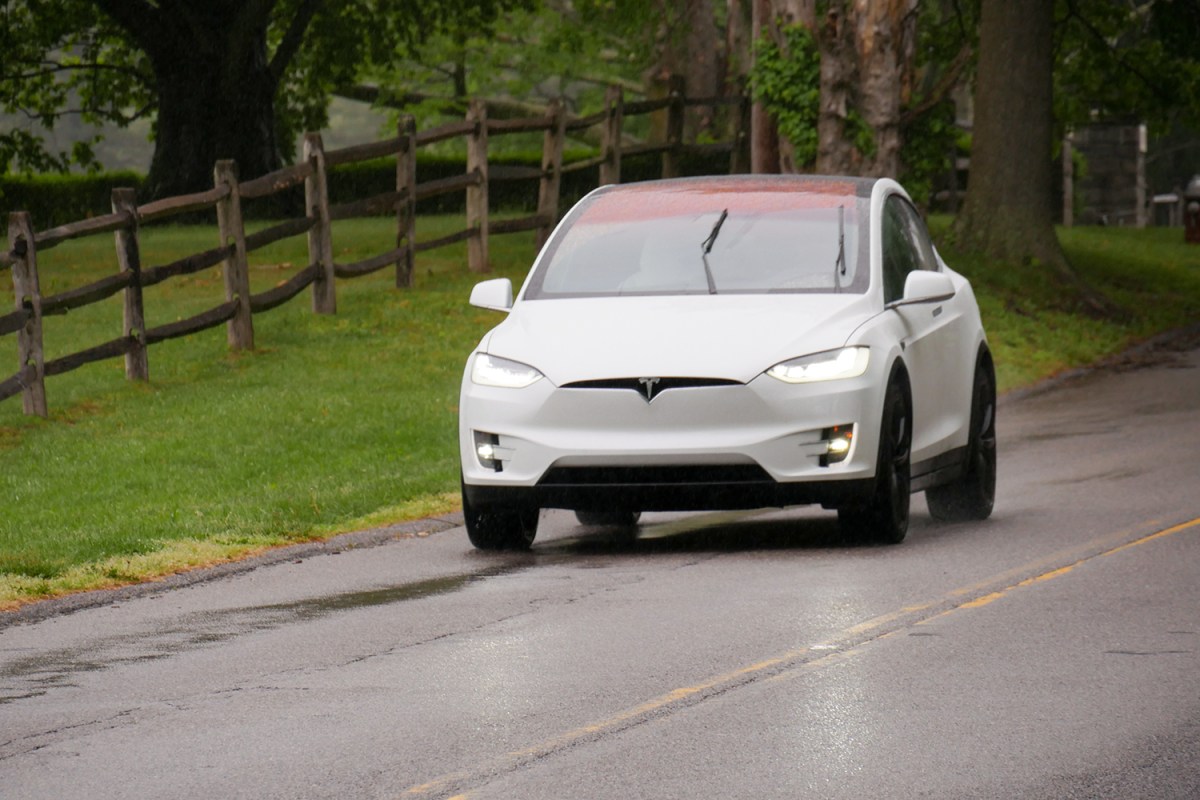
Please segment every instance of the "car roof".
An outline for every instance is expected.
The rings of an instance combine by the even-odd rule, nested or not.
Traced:
[[[594,193],[659,192],[664,194],[681,193],[707,193],[722,194],[732,192],[790,192],[850,196],[869,198],[878,178],[822,175],[774,174],[738,174],[667,179],[608,185],[599,189]]]

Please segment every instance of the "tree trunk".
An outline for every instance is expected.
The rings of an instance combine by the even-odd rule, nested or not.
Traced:
[[[274,108],[279,79],[268,60],[266,14],[255,16],[236,0],[211,0],[200,13],[188,15],[185,23],[181,15],[159,14],[139,19],[157,81],[158,101],[155,150],[147,180],[147,193],[150,199],[211,189],[213,164],[220,159],[236,160],[241,180],[253,178],[280,167],[281,155],[276,136]]]
[[[859,104],[864,122],[873,130],[873,152],[865,154],[860,174],[881,177],[897,177],[901,169],[900,152],[902,143],[901,128],[901,107],[910,97],[915,50],[916,0],[882,0],[869,4],[860,11],[857,23],[858,55],[860,65]]]
[[[901,109],[910,94],[915,55],[915,0],[879,0],[869,3],[842,0],[828,3],[823,19],[800,19],[813,31],[820,54],[820,106],[818,118],[818,150],[816,170],[820,173],[895,177],[900,171]],[[871,137],[866,147],[858,135],[861,129]]]
[[[1066,260],[1053,230],[1052,171],[1052,135],[1053,5],[1040,0],[984,0],[981,11],[979,58],[969,182],[964,207],[954,226],[961,244],[999,259],[1021,262],[1034,258],[1065,270]]]
[[[858,64],[855,36],[856,27],[851,8],[845,3],[831,3],[824,19],[816,20],[817,28],[816,38],[820,55],[820,94],[818,118],[818,147],[816,169],[819,174],[857,175],[863,157],[853,141],[848,122],[850,112],[857,104]]]
[[[1054,231],[1054,189],[1052,76],[1053,68],[1053,4],[1038,0],[982,0],[980,40],[970,172],[963,209],[955,220],[954,231],[958,245],[1008,263],[1048,267],[1077,291],[1090,312],[1112,314],[1117,310],[1077,275],[1068,262]]]
[[[722,50],[723,38],[716,24],[713,0],[686,0],[686,12],[685,23],[687,56],[684,72],[686,91],[690,97],[716,96],[720,94],[723,81],[724,63]],[[697,107],[688,115],[685,136],[687,140],[694,141],[700,132],[712,133],[715,126],[714,107]]]
[[[258,53],[242,60],[243,68],[232,67],[226,71],[232,80],[225,79],[221,72],[198,69],[192,61],[179,65],[163,65],[158,69],[159,113],[156,131],[156,145],[147,181],[149,196],[156,198],[211,189],[213,164],[218,160],[231,159],[237,162],[240,179],[246,180],[279,168],[281,159],[275,133],[274,103],[275,81],[261,56],[265,51],[265,36]]]
[[[751,172],[757,174],[774,174],[780,171],[779,137],[775,123],[761,102],[755,102],[751,109],[750,149],[751,153]],[[772,15],[772,0],[751,0],[751,48],[753,53],[754,42],[763,36],[769,34]]]

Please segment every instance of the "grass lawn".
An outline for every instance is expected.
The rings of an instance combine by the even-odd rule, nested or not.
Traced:
[[[307,294],[254,319],[257,350],[231,355],[223,327],[149,348],[150,383],[127,383],[120,358],[47,380],[50,420],[23,417],[19,397],[0,402],[0,608],[56,594],[135,581],[284,544],[452,509],[459,503],[455,405],[465,357],[499,315],[467,306],[467,294],[479,277],[466,272],[465,244],[419,255],[415,290],[396,290],[389,270],[338,285],[338,315],[314,316]],[[944,258],[974,281],[1004,391],[1103,357],[1156,332],[1200,321],[1200,247],[1185,247],[1181,231],[1086,228],[1059,232],[1069,254],[1083,275],[1129,313],[1119,322],[1089,319],[1046,273],[965,259],[946,249]],[[64,243],[38,256],[43,292],[51,294],[116,272],[111,235]],[[121,334],[121,297],[45,321],[47,359],[97,344]],[[188,316],[224,301],[220,269],[163,283],[146,291],[147,324],[153,326]],[[141,259],[147,268],[217,244],[213,228],[167,227],[143,230]],[[391,248],[395,230],[388,220],[358,220],[335,224],[335,259],[348,263]],[[304,238],[300,237],[252,254],[253,291],[272,287],[306,263]],[[532,233],[491,238],[492,274],[521,282],[534,254]],[[460,228],[461,218],[420,219],[420,240]],[[8,272],[0,273],[0,296],[12,297]],[[15,337],[0,340],[15,366]],[[949,220],[935,219],[935,237]]]

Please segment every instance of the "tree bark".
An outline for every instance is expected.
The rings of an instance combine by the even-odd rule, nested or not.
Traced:
[[[965,205],[954,226],[962,245],[1000,259],[1025,262],[1032,258],[1065,269],[1066,259],[1053,231],[1052,170],[1052,135],[1053,5],[1040,0],[983,0],[981,11],[979,58],[970,171]]]
[[[774,174],[780,171],[779,137],[775,123],[761,102],[755,102],[751,108],[750,143],[751,172],[757,174]],[[751,0],[751,49],[753,53],[754,42],[769,33],[773,10],[771,0]]]
[[[863,119],[873,132],[873,152],[864,154],[860,175],[896,177],[901,169],[900,149],[902,144],[901,115],[903,104],[910,98],[915,56],[916,0],[880,0],[868,4],[858,12],[857,29],[858,58],[860,63],[859,105]]]
[[[964,207],[954,223],[957,244],[995,259],[1022,265],[1039,264],[1048,267],[1077,290],[1090,312],[1113,313],[1111,304],[1082,280],[1068,262],[1054,231],[1053,95],[1053,4],[1038,0],[982,0],[979,54],[970,170]]]
[[[820,55],[820,94],[818,118],[818,147],[816,169],[819,174],[855,175],[859,172],[862,156],[855,144],[848,128],[849,113],[857,104],[858,64],[855,36],[856,25],[849,5],[843,2],[830,4],[824,19],[816,20],[817,29],[816,38]]]
[[[210,189],[213,164],[220,159],[236,160],[242,179],[250,179],[278,168],[282,161],[275,128],[275,99],[283,69],[294,54],[321,0],[302,0],[272,62],[268,55],[267,26],[276,0],[182,0],[166,8],[139,0],[97,0],[97,4],[138,42],[147,55],[155,75],[158,103],[155,150],[146,184],[150,199]]]
[[[814,33],[820,55],[820,106],[818,120],[818,151],[816,169],[818,173],[896,177],[900,170],[902,104],[910,97],[915,55],[916,0],[877,0],[869,3],[841,0],[827,4],[823,18],[802,17],[798,19]],[[855,113],[871,134],[871,145],[864,148],[856,136]]]
[[[224,159],[236,160],[242,180],[254,178],[280,167],[281,155],[275,133],[275,97],[278,81],[267,59],[266,21],[247,20],[245,34],[231,37],[229,19],[238,14],[230,9],[228,17],[216,13],[197,16],[186,29],[164,25],[159,38],[168,45],[164,54],[160,48],[150,54],[158,83],[159,107],[155,149],[147,181],[148,194],[155,198],[209,189],[214,162]]]
[[[723,50],[723,38],[716,24],[713,0],[686,0],[685,13],[686,46],[687,56],[683,73],[687,94],[691,97],[715,96],[720,94],[725,70],[725,60]],[[713,132],[716,120],[713,107],[697,107],[688,115],[685,137],[693,142],[700,132]]]

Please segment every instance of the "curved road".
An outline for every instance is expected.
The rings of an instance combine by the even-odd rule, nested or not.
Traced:
[[[1200,796],[1200,349],[1146,351],[1115,366],[1000,404],[1000,481],[996,514],[985,523],[951,525],[930,520],[918,496],[908,541],[896,548],[841,545],[833,513],[807,509],[735,514],[647,515],[633,542],[610,530],[581,528],[564,512],[544,512],[539,540],[529,555],[489,555],[471,551],[461,527],[260,567],[169,591],[142,590],[117,602],[40,619],[27,613],[0,618],[0,798],[291,798],[513,797],[1190,798]]]

